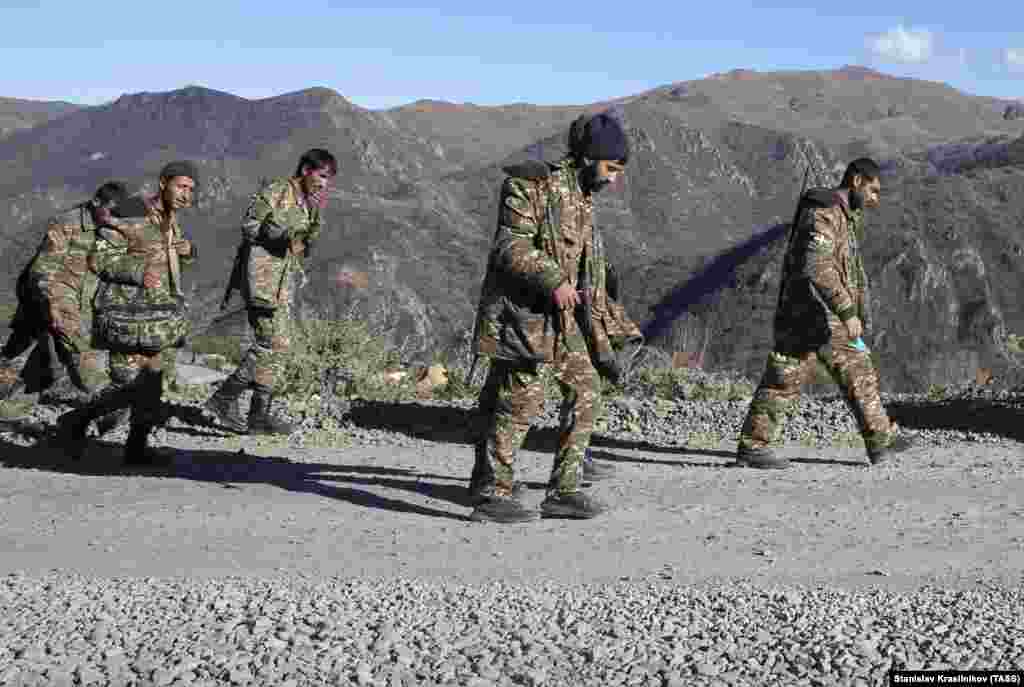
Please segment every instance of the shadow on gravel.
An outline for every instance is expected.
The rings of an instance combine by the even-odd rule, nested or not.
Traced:
[[[149,467],[124,466],[121,462],[122,444],[90,439],[85,459],[72,461],[61,448],[42,442],[38,446],[27,447],[0,440],[0,466],[91,476],[155,476],[222,484],[226,488],[236,488],[240,484],[268,484],[291,492],[306,493],[337,499],[368,508],[457,520],[467,520],[469,515],[417,504],[377,494],[358,487],[380,487],[413,493],[462,507],[470,507],[464,479],[447,476],[423,475],[409,469],[294,461],[280,457],[267,457],[221,450],[157,449],[165,460],[160,465]],[[455,483],[445,483],[437,480],[449,480]]]
[[[953,399],[944,401],[886,404],[886,409],[891,418],[903,427],[922,430],[954,430],[991,433],[1024,443],[1024,405],[982,399]]]
[[[445,406],[427,406],[412,402],[378,402],[370,401],[352,407],[347,418],[360,428],[397,432],[415,438],[462,445],[472,445],[477,421],[476,410]],[[732,459],[734,454],[729,451],[691,448],[659,446],[643,441],[624,440],[602,435],[594,435],[591,446],[615,449],[639,450],[683,456],[697,456]],[[720,468],[729,466],[720,462],[675,460],[657,460],[630,457],[604,451],[594,451],[595,457],[622,462]],[[557,445],[558,433],[556,429],[534,427],[529,432],[523,446],[525,450],[553,454]]]

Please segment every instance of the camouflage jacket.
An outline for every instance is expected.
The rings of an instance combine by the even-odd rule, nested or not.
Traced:
[[[595,225],[593,229],[593,248],[592,259],[583,263],[590,267],[590,274],[580,274],[580,280],[587,298],[586,304],[577,311],[577,318],[589,318],[589,324],[581,321],[581,327],[586,335],[591,348],[592,355],[598,359],[607,358],[628,342],[642,341],[643,337],[638,325],[630,319],[623,305],[613,297],[607,282],[610,266],[604,248],[603,236]]]
[[[171,305],[183,302],[180,266],[190,264],[196,259],[196,248],[192,244],[188,255],[180,255],[176,247],[186,238],[174,214],[166,214],[158,198],[148,198],[145,207],[145,216],[128,218],[118,221],[115,229],[105,227],[100,230],[95,246],[89,257],[89,264],[100,280],[94,301],[94,308],[98,311],[109,305],[143,304],[148,305]],[[143,287],[143,276],[146,269],[155,265],[161,284],[154,288]]]
[[[604,287],[604,266],[596,270],[592,198],[581,190],[575,165],[568,159],[555,164],[530,162],[505,169],[508,174],[501,189],[497,226],[490,253],[477,314],[474,341],[475,352],[481,355],[519,362],[551,362],[559,351],[586,351],[589,345],[601,351],[611,349],[603,332],[603,343],[587,340],[573,311],[557,311],[552,294],[564,281],[578,289],[589,282],[589,297],[593,313],[603,317],[609,309]]]
[[[777,344],[783,347],[818,347],[828,342],[832,331],[854,317],[867,320],[867,282],[859,245],[863,232],[863,213],[851,211],[845,199],[832,189],[812,189],[802,197],[796,225],[791,235],[784,261],[779,303],[775,319],[775,336]]]
[[[45,236],[28,268],[27,281],[41,288],[56,287],[77,294],[88,292],[91,297],[96,285],[94,276],[88,268],[88,257],[94,246],[97,236],[97,228],[88,209],[83,206],[70,209],[49,220]]]
[[[321,231],[321,216],[319,207],[305,202],[299,180],[294,178],[282,178],[265,186],[254,195],[242,221],[243,250],[240,254],[245,267],[240,286],[247,305],[253,307],[276,308],[289,299],[288,285],[294,276],[303,274],[303,262]]]

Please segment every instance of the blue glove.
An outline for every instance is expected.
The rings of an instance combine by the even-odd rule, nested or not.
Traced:
[[[859,351],[863,352],[867,350],[866,346],[862,339],[863,338],[858,337],[855,341],[852,342],[852,346]]]

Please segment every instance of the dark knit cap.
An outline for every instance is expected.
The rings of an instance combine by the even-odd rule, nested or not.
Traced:
[[[606,160],[627,162],[629,155],[629,146],[626,134],[620,122],[615,118],[606,113],[599,113],[587,121],[582,132],[581,149],[583,156],[591,160]]]
[[[190,177],[196,184],[200,183],[197,169],[194,163],[186,160],[184,161],[174,161],[165,165],[160,172],[160,178],[172,178],[178,176]]]

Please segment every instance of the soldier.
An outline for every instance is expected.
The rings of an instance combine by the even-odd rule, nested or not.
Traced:
[[[880,171],[877,164],[869,158],[860,158],[849,164],[839,187],[811,189],[801,198],[785,255],[778,306],[774,323],[775,344],[741,430],[736,463],[757,468],[787,468],[788,460],[776,456],[771,447],[779,441],[785,415],[798,399],[801,387],[813,374],[817,360],[824,364],[842,390],[861,431],[871,465],[879,463],[889,454],[910,448],[909,439],[898,434],[881,404],[878,376],[862,338],[867,310],[867,281],[860,250],[864,227],[864,209],[879,205]]]
[[[486,417],[487,427],[476,448],[476,468],[472,478],[477,496],[471,519],[478,521],[519,522],[535,519],[539,515],[521,504],[514,469],[515,457],[544,401],[542,366],[551,365],[563,396],[559,441],[541,513],[545,516],[591,518],[606,510],[604,505],[580,490],[580,468],[592,431],[599,379],[588,350],[606,351],[608,343],[586,340],[601,332],[583,332],[574,315],[580,303],[579,283],[597,272],[592,218],[593,196],[623,172],[630,152],[623,125],[606,113],[577,119],[570,130],[569,155],[555,164],[533,161],[508,168],[500,198],[498,222],[478,310],[475,344],[477,354],[490,358],[489,373],[479,398],[478,412]],[[595,282],[589,300],[596,306],[606,303],[603,285]],[[608,357],[597,357],[602,366]]]
[[[303,265],[321,231],[321,211],[326,204],[330,182],[337,172],[337,164],[333,155],[326,150],[312,149],[303,154],[292,177],[279,179],[267,185],[255,194],[242,222],[242,240],[224,301],[225,306],[235,289],[240,289],[246,302],[249,322],[255,338],[238,368],[221,385],[206,403],[205,408],[216,416],[224,427],[238,433],[289,434],[294,430],[290,424],[271,416],[270,409],[274,394],[282,380],[286,354],[290,346],[291,310],[296,281],[303,276]],[[249,388],[253,390],[247,423],[238,406],[238,397]]]
[[[185,237],[178,223],[177,212],[191,205],[198,176],[195,166],[186,160],[167,164],[160,172],[159,194],[144,199],[144,216],[119,222],[116,232],[103,232],[88,259],[100,282],[95,299],[97,341],[110,350],[108,367],[111,383],[99,391],[88,404],[63,416],[58,426],[59,438],[71,447],[73,455],[80,455],[89,422],[122,408],[131,408],[129,435],[125,447],[125,462],[130,465],[151,464],[155,459],[147,450],[148,437],[153,427],[162,421],[162,363],[169,349],[173,352],[187,333],[188,327],[180,269],[198,256],[193,242]]]
[[[46,233],[33,258],[19,276],[17,284],[18,308],[11,325],[12,332],[0,355],[0,397],[6,397],[16,386],[18,378],[16,360],[38,342],[48,366],[51,383],[40,395],[41,403],[80,402],[91,391],[88,380],[96,366],[95,356],[91,350],[92,315],[92,299],[96,284],[95,276],[87,269],[87,259],[99,231],[115,222],[110,212],[126,198],[127,191],[123,183],[112,181],[102,185],[90,200],[79,204],[49,220]]]

